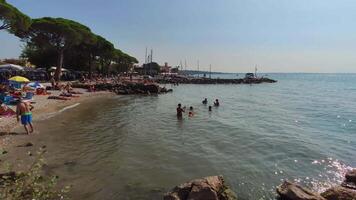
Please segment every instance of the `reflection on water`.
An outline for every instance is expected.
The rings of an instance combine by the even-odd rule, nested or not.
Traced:
[[[38,139],[47,144],[51,156],[48,159],[50,168],[60,175],[65,184],[74,184],[72,195],[78,199],[160,199],[162,194],[176,185],[189,180],[205,176],[223,174],[241,199],[270,199],[274,197],[275,187],[286,179],[298,181],[317,190],[322,190],[326,186],[339,182],[345,169],[356,164],[354,156],[356,151],[355,138],[356,77],[348,75],[283,75],[276,75],[279,83],[275,84],[247,85],[182,85],[173,88],[174,93],[157,96],[129,96],[104,99],[94,103],[84,103],[61,114],[38,124],[41,133],[45,133]],[[175,110],[177,103],[194,107],[196,114],[192,117],[184,116],[184,120],[177,120]],[[218,97],[222,105],[208,113],[208,106],[200,104],[203,98],[208,98],[211,102]]]

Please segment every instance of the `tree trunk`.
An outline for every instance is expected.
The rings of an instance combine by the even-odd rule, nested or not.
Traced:
[[[64,56],[64,51],[62,48],[59,52],[58,62],[54,76],[54,79],[58,82],[60,81],[62,68],[63,64]]]
[[[92,76],[92,56],[93,55],[89,54],[89,64],[88,62],[89,66],[89,77],[91,80]]]

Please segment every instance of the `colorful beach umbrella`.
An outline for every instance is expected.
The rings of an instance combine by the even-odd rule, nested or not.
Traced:
[[[38,82],[30,82],[32,83],[28,83],[26,86],[26,87],[30,87],[35,89],[40,88],[45,88],[43,85]]]
[[[30,80],[24,77],[20,76],[15,76],[9,79],[10,81],[21,82],[19,83],[26,82],[30,82]]]

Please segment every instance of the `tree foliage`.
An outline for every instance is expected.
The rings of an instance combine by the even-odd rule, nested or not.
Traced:
[[[13,6],[9,4],[4,0],[0,0],[0,30],[6,30],[13,34],[14,34],[19,37],[23,37],[24,35],[27,31],[30,26],[31,22],[31,19],[16,8]]]
[[[72,20],[61,18],[44,17],[32,20],[4,0],[0,0],[0,30],[4,29],[22,38],[25,43],[21,57],[26,59],[33,64],[39,67],[48,68],[52,66],[57,66],[55,77],[56,81],[60,79],[61,70],[63,66],[70,69],[90,72],[95,71],[101,73],[108,73],[111,71],[120,72],[129,71],[132,67],[134,63],[138,63],[137,59],[115,48],[114,45],[103,37],[95,34],[86,26]]]
[[[55,79],[58,80],[60,79],[61,70],[63,65],[64,55],[65,50],[79,44],[88,44],[95,43],[95,38],[91,32],[89,28],[77,22],[68,19],[58,18],[45,17],[43,18],[35,19],[33,20],[27,36],[27,40],[30,45],[38,47],[42,49],[55,49],[58,54],[57,69],[55,73]]]

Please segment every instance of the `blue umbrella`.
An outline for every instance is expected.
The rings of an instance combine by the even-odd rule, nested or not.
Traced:
[[[32,82],[26,85],[26,86],[37,89],[38,88],[44,88],[44,86],[38,82]]]

